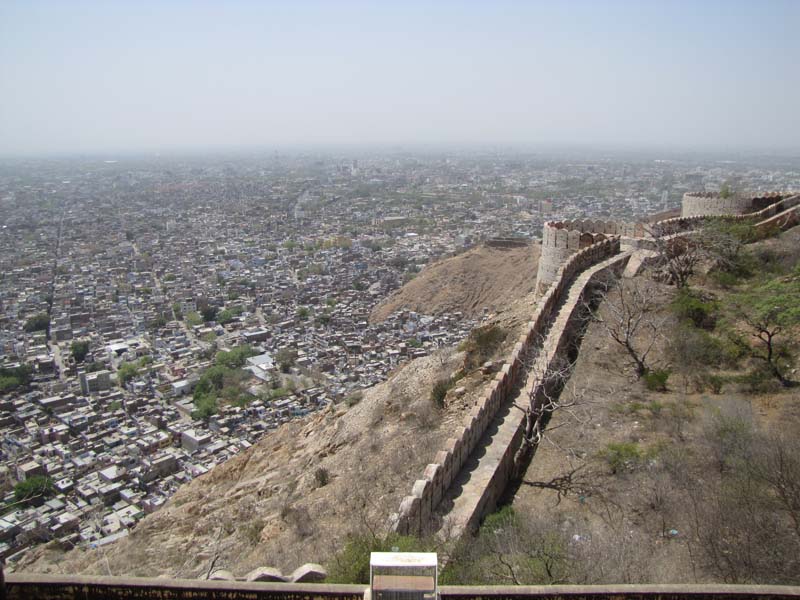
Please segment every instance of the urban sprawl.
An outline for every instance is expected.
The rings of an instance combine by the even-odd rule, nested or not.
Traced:
[[[362,390],[383,380],[403,363],[461,341],[482,318],[457,313],[428,315],[401,310],[380,323],[369,320],[373,307],[430,263],[496,237],[536,240],[545,220],[589,216],[631,220],[678,207],[683,192],[729,187],[754,191],[800,188],[800,167],[775,160],[718,161],[711,158],[550,157],[532,154],[395,152],[380,155],[286,154],[208,158],[134,157],[4,161],[0,166],[0,428],[0,558],[12,560],[34,544],[56,539],[65,545],[103,545],[127,534],[143,516],[160,508],[179,486],[254,444],[262,435],[287,421],[340,402],[356,403]]]

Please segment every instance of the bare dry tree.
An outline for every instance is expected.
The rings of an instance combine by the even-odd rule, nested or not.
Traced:
[[[573,410],[585,402],[585,394],[583,390],[578,391],[573,388],[565,392],[566,385],[571,374],[574,364],[564,357],[557,356],[550,365],[544,364],[547,359],[543,354],[526,361],[529,375],[535,382],[533,388],[523,395],[523,403],[514,402],[514,407],[524,413],[524,424],[522,441],[515,455],[514,462],[518,476],[527,465],[543,438],[545,426],[554,412],[558,410],[573,411],[573,416],[578,419]],[[541,347],[541,343],[535,346]]]
[[[651,292],[637,280],[628,280],[624,282],[620,279],[612,279],[598,284],[598,293],[603,297],[602,310],[594,310],[590,313],[593,320],[601,324],[610,337],[625,350],[633,367],[637,380],[650,371],[649,357],[662,335],[663,328],[667,318],[656,313],[657,303]]]
[[[666,282],[680,288],[686,287],[698,264],[705,256],[705,251],[703,245],[693,238],[692,231],[682,226],[678,223],[661,223],[656,226],[648,229],[647,232],[650,236],[658,256],[658,268],[663,272]]]
[[[791,387],[794,383],[785,373],[788,369],[789,357],[785,349],[778,344],[778,339],[785,331],[783,324],[786,320],[785,315],[790,310],[783,306],[776,306],[766,308],[738,303],[734,305],[735,314],[747,325],[751,332],[762,347],[762,351],[754,350],[750,354],[755,358],[764,361],[768,370],[780,383],[784,387]]]

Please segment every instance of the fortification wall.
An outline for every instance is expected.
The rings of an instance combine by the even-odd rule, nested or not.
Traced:
[[[542,246],[537,275],[537,292],[542,293],[552,284],[561,265],[573,254],[582,248],[610,236],[621,236],[623,249],[653,249],[652,236],[677,235],[703,227],[708,220],[721,217],[744,222],[758,222],[800,205],[800,195],[789,193],[773,193],[752,197],[733,197],[723,199],[711,192],[697,192],[684,194],[682,216],[662,220],[649,226],[642,223],[620,222],[587,219],[546,222],[543,227]],[[785,227],[793,217],[778,219]]]
[[[552,387],[558,383],[542,377],[555,368],[568,347],[574,343],[581,330],[585,295],[595,282],[603,278],[610,272],[620,275],[631,255],[627,253],[615,256],[587,269],[569,286],[561,293],[568,293],[565,303],[561,307],[549,333],[535,360],[535,364],[521,394],[522,399],[532,397],[539,403],[559,392]],[[457,533],[477,530],[483,518],[495,509],[507,486],[514,475],[516,454],[522,443],[526,423],[523,411],[515,411],[511,425],[514,429],[512,436],[500,443],[507,443],[495,464],[489,482],[481,491],[469,514],[459,516],[458,522],[451,524]]]
[[[498,373],[489,388],[471,410],[464,423],[425,469],[421,479],[414,481],[411,493],[402,500],[399,511],[393,518],[392,528],[401,534],[422,535],[428,533],[432,515],[447,491],[503,406],[507,403],[526,370],[525,359],[550,329],[540,355],[552,360],[561,349],[573,339],[571,326],[582,294],[594,278],[611,270],[623,269],[630,255],[619,255],[622,240],[626,240],[626,248],[644,247],[651,238],[645,225],[640,223],[622,223],[590,219],[545,223],[538,280],[546,289],[526,330],[515,346],[509,359]],[[521,431],[508,446],[489,485],[485,488],[470,523],[482,517],[505,487],[513,465],[513,456],[521,438]],[[751,221],[755,218],[771,217],[757,226],[785,226],[800,219],[800,195],[789,198],[783,198],[758,212],[729,218]],[[703,226],[704,222],[717,215],[695,215],[664,220],[654,226],[656,235],[680,236]],[[570,288],[578,273],[583,273],[579,289],[571,292]],[[568,292],[572,302],[561,309],[556,320],[556,310],[565,299]]]
[[[517,237],[496,237],[485,240],[485,246],[503,248],[515,248],[527,246],[531,244],[531,240],[529,239]]]
[[[421,478],[414,482],[411,493],[402,500],[399,511],[393,518],[392,529],[404,535],[424,535],[428,532],[432,515],[447,491],[503,405],[507,402],[525,370],[525,360],[531,349],[546,333],[558,307],[576,274],[595,264],[619,253],[619,238],[601,240],[567,258],[558,271],[553,284],[538,304],[537,309],[523,334],[514,347],[510,357],[497,374],[488,389],[472,408],[461,427],[446,442],[444,448],[437,453],[433,463],[426,466]]]
[[[569,257],[584,248],[613,236],[623,236],[627,238],[640,238],[646,236],[646,229],[642,223],[624,222],[585,219],[581,220],[552,221],[544,223],[541,252],[538,265],[537,280],[537,291],[542,292],[555,281],[559,269]]]
[[[752,223],[757,227],[762,226],[761,222],[794,208],[800,206],[800,195],[789,195],[781,196],[777,195],[760,197],[754,200],[774,200],[777,196],[778,200],[755,212],[749,212],[745,214],[725,214],[707,213],[677,217],[660,221],[654,225],[653,230],[657,235],[672,234],[695,229],[701,227],[709,220],[722,218],[727,221],[746,223]]]
[[[787,195],[777,192],[756,196],[747,196],[733,195],[726,197],[714,192],[690,192],[683,195],[681,216],[686,217],[701,215],[711,215],[715,216],[730,215],[739,215],[758,211],[765,207],[783,199]]]

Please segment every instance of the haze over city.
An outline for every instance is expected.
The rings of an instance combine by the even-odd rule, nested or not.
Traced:
[[[129,3],[73,2],[4,2],[0,8],[0,76],[5,84],[0,100],[0,155],[267,149],[302,145],[485,144],[613,146],[725,150],[792,151],[798,149],[800,92],[799,3],[791,1],[743,2],[436,2],[225,2],[149,2]]]

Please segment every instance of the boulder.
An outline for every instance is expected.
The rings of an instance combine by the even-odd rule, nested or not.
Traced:
[[[321,565],[312,563],[307,563],[294,570],[290,578],[293,583],[314,583],[324,581],[327,576],[327,571]]]
[[[209,576],[208,580],[227,581],[236,581],[236,577],[228,570],[222,569],[217,569]]]
[[[285,582],[289,579],[281,574],[282,573],[277,569],[269,567],[258,567],[249,572],[246,576],[246,581],[251,582]]]

